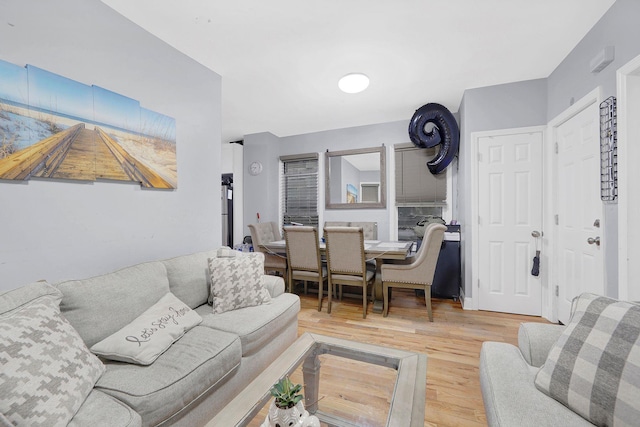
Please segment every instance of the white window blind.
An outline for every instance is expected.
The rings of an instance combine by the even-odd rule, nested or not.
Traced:
[[[281,206],[283,225],[287,225],[293,222],[311,226],[318,226],[318,156],[316,152],[310,154],[291,156],[284,156],[280,158],[282,167],[281,174]]]
[[[409,205],[416,206],[420,205],[425,206],[440,206],[446,204],[447,195],[446,192],[446,173],[442,173],[437,175],[432,175],[425,163],[430,160],[436,155],[436,148],[431,149],[417,148],[413,146],[396,146],[395,151],[396,199],[396,204],[400,206],[405,206]]]

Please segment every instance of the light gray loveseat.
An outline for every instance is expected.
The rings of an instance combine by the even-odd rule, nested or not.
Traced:
[[[522,323],[519,329],[517,347],[507,343],[491,342],[484,342],[480,356],[480,380],[488,426],[523,426],[549,427],[556,426],[568,427],[593,425],[576,413],[537,389],[534,383],[537,372],[547,359],[550,350],[563,332],[565,326],[561,325],[536,323]]]
[[[297,338],[297,317],[300,307],[299,297],[284,292],[284,280],[273,276],[263,276],[263,283],[272,297],[269,303],[214,315],[208,301],[210,290],[207,258],[216,256],[217,251],[208,251],[160,261],[139,264],[97,277],[63,282],[54,286],[62,293],[61,312],[89,347],[126,326],[169,291],[197,312],[203,319],[200,324],[191,329],[148,366],[103,360],[107,368],[69,425],[74,426],[130,426],[169,425],[196,426],[205,424]],[[30,291],[21,288],[10,292],[17,293]],[[37,283],[27,287],[51,286]]]

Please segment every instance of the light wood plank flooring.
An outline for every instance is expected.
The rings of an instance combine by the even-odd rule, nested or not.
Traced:
[[[317,312],[317,294],[301,295],[301,311],[299,315],[299,334],[309,332],[408,350],[427,354],[427,382],[425,426],[485,426],[486,421],[479,381],[479,355],[482,341],[497,341],[517,344],[517,333],[520,322],[548,322],[542,318],[481,311],[462,310],[460,302],[442,299],[432,299],[434,322],[429,323],[423,297],[417,297],[412,290],[394,289],[388,317],[372,313],[370,304],[366,320],[362,318],[362,305],[359,299],[346,299],[333,302],[331,315],[327,314],[327,302],[325,297],[322,312]],[[351,373],[362,376],[362,372]],[[371,390],[363,390],[364,395]]]

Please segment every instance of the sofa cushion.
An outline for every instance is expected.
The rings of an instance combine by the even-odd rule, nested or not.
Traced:
[[[94,388],[67,427],[84,427],[88,426],[95,427],[139,427],[143,424],[140,415],[124,403]]]
[[[211,276],[211,290],[213,306],[213,312],[217,314],[240,308],[259,305],[271,301],[270,293],[262,286],[262,277],[264,273],[264,255],[260,253],[254,253],[245,256],[222,258],[214,257],[209,259],[209,268]]]
[[[140,264],[126,268],[104,275],[82,280],[65,281],[56,285],[64,294],[60,307],[63,314],[76,329],[89,347],[114,333],[132,321],[162,297],[170,290],[165,266],[160,261]]]
[[[242,356],[246,357],[258,351],[280,333],[287,325],[297,320],[297,315],[300,309],[300,301],[298,295],[285,293],[276,298],[273,298],[269,304],[243,308],[219,314],[212,314],[209,306],[201,306],[195,310],[204,318],[200,326],[208,327],[228,332],[239,336],[242,344]]]
[[[545,362],[548,356],[550,350],[555,344],[557,340],[565,329],[564,325],[526,322],[520,324],[518,332],[518,345],[527,363],[535,367],[541,367]]]
[[[105,362],[107,369],[96,385],[98,389],[124,402],[142,416],[143,425],[156,425],[180,411],[206,391],[225,379],[226,375],[231,375],[239,365],[241,360],[241,343],[236,335],[197,325],[176,342],[151,365],[145,366],[109,361]]]
[[[565,405],[596,425],[636,425],[640,417],[640,407],[637,400],[640,392],[640,306],[633,304],[591,294],[582,294],[574,302],[574,311],[569,323],[556,343],[552,348],[545,363],[536,376],[535,385],[542,391]]]
[[[177,257],[161,261],[165,265],[171,291],[174,295],[193,309],[207,302],[210,290],[210,278],[208,266],[208,259],[217,256],[217,250],[211,250]]]
[[[189,330],[201,322],[202,318],[193,310],[169,292],[137,318],[120,330],[92,346],[91,351],[95,354],[107,359],[143,365],[148,365],[152,363],[177,340]]]
[[[95,383],[106,369],[97,357],[91,354],[79,335],[60,313],[59,306],[62,295],[57,289],[43,282],[38,282],[0,295],[0,359],[2,366],[0,373],[0,412],[12,425],[65,425],[72,419],[91,391]]]
[[[494,342],[484,342],[480,354],[480,382],[488,426],[548,427],[567,426],[592,426],[587,421],[558,402],[536,389],[534,381],[538,369],[527,364],[518,348],[510,344]]]

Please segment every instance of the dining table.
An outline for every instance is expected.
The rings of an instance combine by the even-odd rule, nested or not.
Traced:
[[[373,313],[382,313],[383,309],[383,290],[381,278],[381,267],[385,260],[401,260],[406,259],[410,254],[414,241],[393,241],[371,240],[364,240],[365,258],[368,260],[375,260],[376,264],[376,275],[374,283],[374,292]],[[286,240],[277,240],[260,245],[266,251],[281,255],[286,253]],[[326,248],[325,241],[319,241],[320,255],[324,255]]]

